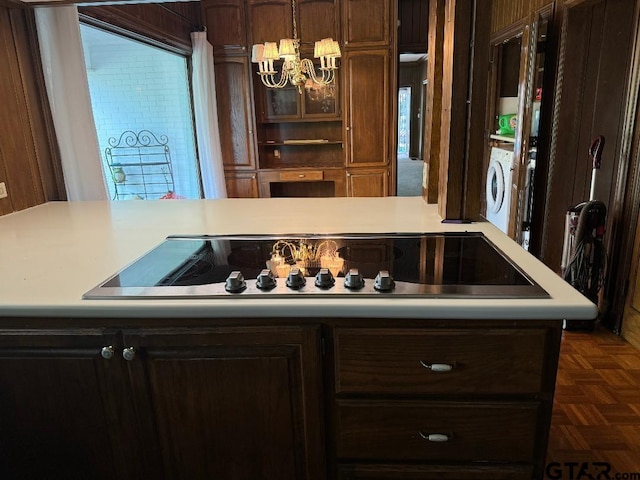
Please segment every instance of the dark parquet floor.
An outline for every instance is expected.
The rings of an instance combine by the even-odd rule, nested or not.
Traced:
[[[640,479],[640,351],[619,337],[602,328],[593,333],[564,332],[562,342],[547,462],[559,462],[562,466],[562,472],[557,465],[548,478],[579,478],[578,473],[584,462],[588,462],[587,466],[592,474],[602,468],[593,462],[607,462],[611,467],[611,474],[600,478]],[[572,467],[566,463],[580,463],[579,467]],[[627,473],[639,473],[628,477]]]

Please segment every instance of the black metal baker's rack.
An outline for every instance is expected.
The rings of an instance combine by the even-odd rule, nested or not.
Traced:
[[[149,130],[142,130],[137,133],[129,130],[122,133],[119,138],[111,137],[108,141],[109,146],[105,150],[106,159],[114,189],[113,200],[130,199],[157,199],[167,194],[174,192],[174,178],[170,153],[167,136],[161,134],[159,138]]]

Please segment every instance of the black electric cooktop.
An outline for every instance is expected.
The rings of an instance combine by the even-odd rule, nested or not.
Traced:
[[[548,294],[533,281],[481,233],[444,234],[410,233],[404,234],[288,235],[284,236],[246,235],[220,236],[171,236],[155,248],[83,296],[87,299],[122,298],[248,298],[305,297],[322,295],[337,296],[472,297],[501,298],[547,298]]]

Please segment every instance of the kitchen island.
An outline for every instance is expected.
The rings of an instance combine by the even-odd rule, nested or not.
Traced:
[[[542,478],[563,319],[588,319],[596,316],[597,308],[489,223],[443,224],[435,208],[418,198],[259,199],[255,200],[51,203],[0,218],[0,412],[0,478],[132,478],[319,479]],[[386,233],[390,232],[481,232],[548,294],[548,298],[367,298],[353,297],[82,300],[83,294],[172,235]]]

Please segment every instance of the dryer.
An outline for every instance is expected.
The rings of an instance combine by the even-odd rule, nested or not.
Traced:
[[[514,151],[495,147],[492,147],[487,175],[486,188],[486,219],[507,234],[510,209],[510,199],[512,187],[512,175]]]

